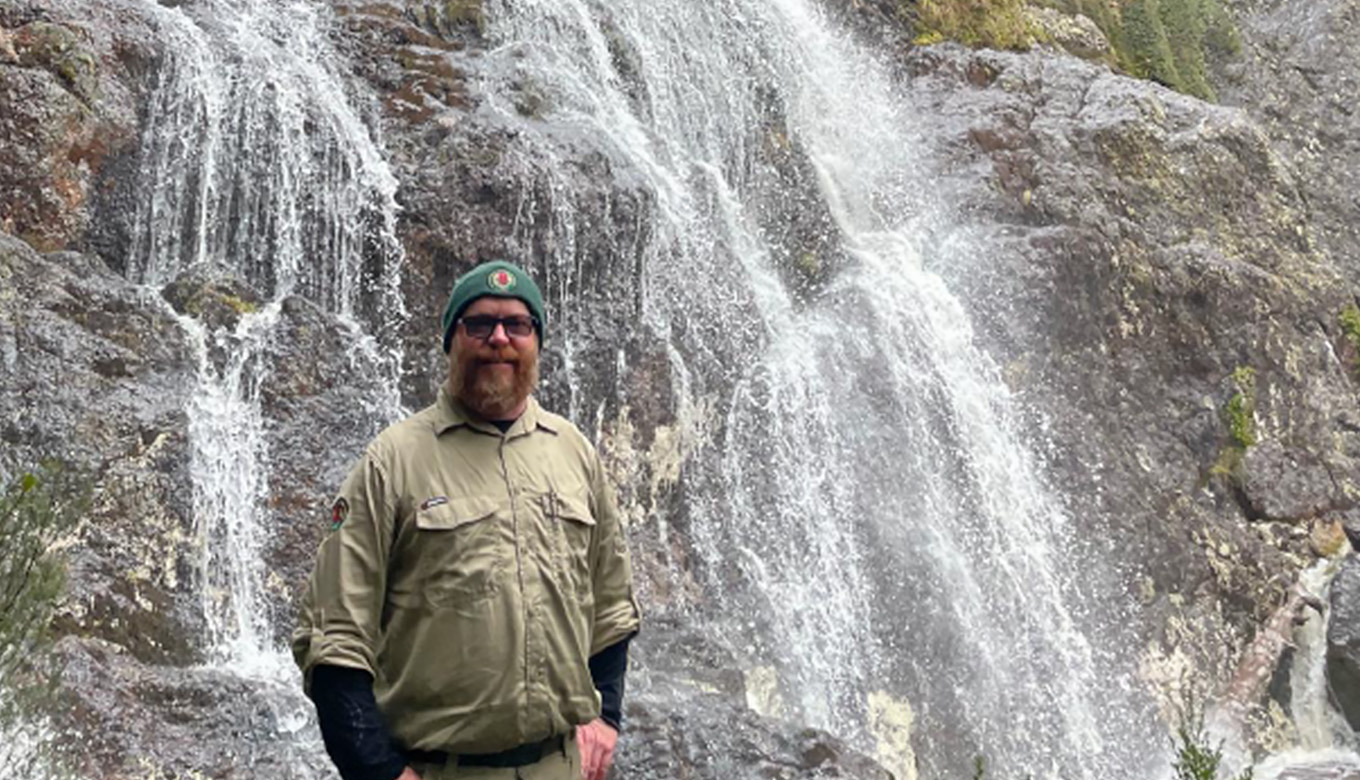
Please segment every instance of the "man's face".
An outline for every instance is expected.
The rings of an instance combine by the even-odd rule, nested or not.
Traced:
[[[510,318],[515,317],[530,318],[529,310],[522,300],[510,298],[483,297],[473,301],[463,312],[455,329],[449,354],[450,371],[449,382],[450,392],[472,412],[488,420],[512,419],[522,413],[526,400],[538,382],[538,341],[534,333],[524,336],[511,336],[502,324],[497,324],[487,338],[475,338],[469,335],[462,321],[478,317]]]

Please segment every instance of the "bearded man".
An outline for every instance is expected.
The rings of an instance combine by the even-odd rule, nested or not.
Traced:
[[[370,444],[341,487],[332,509],[332,530],[321,544],[292,646],[316,711],[325,746],[344,780],[475,778],[489,780],[602,780],[611,762],[621,719],[628,642],[640,626],[624,533],[596,451],[574,425],[540,408],[531,395],[538,378],[538,359],[546,323],[541,293],[529,275],[508,262],[480,264],[457,281],[443,315],[443,346],[449,360],[449,378],[433,405],[382,432]]]

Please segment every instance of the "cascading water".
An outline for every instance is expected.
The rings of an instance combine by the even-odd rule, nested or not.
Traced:
[[[1296,730],[1294,744],[1288,749],[1269,757],[1253,768],[1253,776],[1262,780],[1275,780],[1282,777],[1306,776],[1305,768],[1316,767],[1318,778],[1330,776],[1328,770],[1337,767],[1353,768],[1360,764],[1360,744],[1355,733],[1332,702],[1326,675],[1327,627],[1330,616],[1328,589],[1345,557],[1320,560],[1301,575],[1300,584],[1304,591],[1317,596],[1324,607],[1323,613],[1307,612],[1305,622],[1295,630],[1293,638],[1295,644],[1289,669],[1289,713]]]
[[[374,429],[399,415],[399,357],[393,347],[405,310],[398,290],[402,253],[395,236],[395,181],[367,127],[349,105],[337,56],[328,46],[323,11],[314,3],[283,0],[204,0],[172,10],[147,2],[167,52],[145,124],[135,238],[126,269],[134,281],[161,287],[189,269],[205,268],[243,279],[265,299],[259,306],[237,299],[226,300],[241,316],[230,326],[187,314],[180,318],[198,354],[198,383],[188,402],[195,528],[200,546],[199,584],[207,632],[203,642],[213,666],[259,680],[283,732],[298,732],[309,721],[310,706],[301,697],[293,669],[270,624],[265,519],[271,465],[260,393],[270,376],[270,348],[286,297],[301,295],[337,317],[349,330],[354,370],[387,378],[369,403],[368,418]],[[324,761],[313,761],[316,773],[324,771]]]
[[[976,348],[965,310],[924,263],[940,256],[916,236],[947,233],[914,157],[920,150],[909,97],[896,91],[883,66],[832,27],[808,0],[729,0],[699,4],[670,0],[519,0],[488,3],[489,31],[505,80],[488,86],[493,106],[511,115],[514,87],[532,83],[547,109],[540,133],[525,133],[506,163],[527,179],[549,178],[548,218],[561,265],[577,262],[592,204],[573,200],[567,172],[584,136],[604,151],[617,181],[644,191],[650,213],[636,243],[615,242],[642,256],[638,314],[651,335],[665,343],[680,407],[718,410],[717,444],[695,456],[683,485],[695,563],[717,608],[704,610],[709,628],[751,659],[773,659],[788,717],[821,725],[875,751],[871,712],[886,700],[914,710],[922,777],[964,776],[979,753],[1006,776],[1048,778],[1140,777],[1166,761],[1166,743],[1117,646],[1131,617],[1116,580],[1081,543],[1069,512],[1024,444],[1015,406],[990,359]],[[567,345],[591,342],[590,322],[564,325]],[[880,749],[887,763],[911,777],[910,757]]]

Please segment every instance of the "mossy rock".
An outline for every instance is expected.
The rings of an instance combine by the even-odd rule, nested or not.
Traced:
[[[537,82],[530,78],[526,77],[519,80],[514,84],[515,89],[513,100],[516,111],[522,116],[529,118],[541,118],[547,106],[547,99]]]
[[[970,47],[1023,51],[1044,40],[1043,29],[1036,25],[1025,0],[918,0],[911,2],[903,1],[900,6],[901,14],[911,20],[914,33],[913,43],[918,46],[953,40]]]
[[[454,23],[480,25],[484,24],[484,10],[481,0],[446,0],[444,4],[445,18]]]
[[[471,30],[478,35],[485,34],[486,20],[482,0],[443,0],[435,3],[428,2],[415,5],[409,12],[414,22],[446,40],[454,40],[461,33]]]
[[[1032,26],[1039,31],[1041,38],[1080,58],[1097,61],[1112,62],[1112,48],[1107,36],[1097,23],[1086,15],[1066,13],[1052,7],[1031,7],[1026,10]]]
[[[1213,464],[1209,467],[1208,476],[1221,478],[1233,484],[1241,485],[1245,478],[1247,452],[1259,442],[1255,423],[1256,401],[1256,372],[1251,366],[1239,366],[1230,376],[1232,391],[1220,411],[1220,415],[1227,432],[1227,440],[1223,443]]]
[[[201,268],[188,271],[163,290],[162,295],[178,312],[191,316],[212,328],[233,327],[241,317],[258,312],[260,300],[245,283],[232,277],[219,275],[212,269]]]
[[[823,263],[817,252],[811,251],[804,251],[796,256],[794,263],[795,270],[809,282],[817,279],[823,274]]]
[[[1224,416],[1232,441],[1244,451],[1258,442],[1255,427],[1256,389],[1255,370],[1248,366],[1240,366],[1232,373],[1232,380],[1236,390],[1226,403]]]
[[[85,46],[85,41],[81,34],[65,26],[44,22],[33,22],[18,29],[13,36],[13,44],[21,66],[41,68],[56,75],[65,87],[87,104],[93,103],[98,98],[99,68],[93,55]]]
[[[1342,309],[1339,315],[1339,321],[1342,333],[1353,354],[1353,361],[1352,372],[1356,379],[1360,380],[1360,308],[1354,304],[1350,304]]]

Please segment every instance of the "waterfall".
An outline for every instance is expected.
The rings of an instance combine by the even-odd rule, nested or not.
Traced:
[[[1261,780],[1305,776],[1309,767],[1317,767],[1317,777],[1327,777],[1329,769],[1360,765],[1360,745],[1354,732],[1331,700],[1326,674],[1327,626],[1331,616],[1330,601],[1327,597],[1331,582],[1346,559],[1345,554],[1319,560],[1300,575],[1300,585],[1305,592],[1317,596],[1324,606],[1323,614],[1306,611],[1306,621],[1295,629],[1293,639],[1295,645],[1290,655],[1289,672],[1288,710],[1295,732],[1292,746],[1267,757],[1253,768],[1253,776]],[[1230,758],[1240,758],[1240,749]]]
[[[271,465],[260,391],[270,381],[272,344],[286,297],[301,296],[334,315],[346,329],[353,353],[334,357],[362,373],[385,377],[380,391],[366,401],[373,429],[399,416],[400,360],[396,335],[406,313],[399,291],[402,251],[395,237],[396,184],[379,147],[344,89],[344,66],[327,42],[327,19],[318,3],[284,0],[206,0],[171,9],[146,1],[166,51],[144,126],[135,231],[126,270],[132,280],[159,288],[194,268],[243,280],[263,298],[259,304],[227,298],[240,317],[228,324],[200,318],[191,310],[180,318],[198,359],[198,381],[187,402],[195,532],[199,547],[198,582],[207,633],[204,644],[211,666],[258,680],[284,734],[296,735],[309,723],[310,707],[302,698],[291,662],[275,638],[270,616],[279,595],[270,591],[265,524]]]
[[[521,207],[540,214],[515,237],[528,253],[546,223],[558,275],[612,259],[588,255],[582,237],[598,229],[599,205],[572,195],[571,163],[589,137],[622,190],[641,191],[645,225],[611,238],[624,268],[641,255],[633,299],[611,299],[664,347],[680,411],[712,409],[717,434],[688,464],[682,486],[693,565],[709,599],[693,616],[750,662],[757,678],[773,672],[782,716],[827,728],[880,757],[902,776],[966,776],[978,754],[1003,777],[1072,778],[1142,777],[1167,760],[1167,744],[1130,668],[1125,633],[1136,615],[1109,562],[1101,560],[1025,438],[1033,434],[991,360],[976,344],[964,307],[929,268],[949,255],[922,237],[951,234],[947,208],[919,173],[926,133],[891,68],[855,43],[810,0],[617,0],[490,0],[491,66],[486,68],[489,111],[508,119],[527,113],[514,95],[530,84],[540,106],[501,165],[524,181],[547,180]],[[918,733],[915,759],[877,739],[872,720],[884,700],[907,709]],[[567,352],[588,348],[602,315],[582,306],[559,330]]]
[[[1349,750],[1354,757],[1356,747],[1356,735],[1330,700],[1326,679],[1327,626],[1330,615],[1330,600],[1326,596],[1332,580],[1345,560],[1344,555],[1320,560],[1301,575],[1300,584],[1305,591],[1318,595],[1324,607],[1322,615],[1310,610],[1303,625],[1295,629],[1294,640],[1295,644],[1290,671],[1290,712],[1298,730],[1299,746],[1305,750],[1322,751],[1334,749]]]
[[[977,346],[964,307],[929,268],[948,256],[921,236],[949,234],[948,211],[918,174],[924,131],[888,67],[839,31],[810,0],[615,0],[487,0],[486,114],[526,126],[499,164],[536,187],[525,193],[513,241],[528,249],[545,230],[555,259],[547,289],[556,299],[592,295],[584,279],[615,260],[637,271],[626,294],[590,297],[626,309],[632,325],[661,345],[680,411],[709,416],[718,434],[691,460],[682,486],[693,565],[709,600],[693,617],[771,681],[783,716],[837,732],[905,777],[966,775],[976,753],[1005,776],[1078,780],[1142,776],[1166,749],[1116,647],[1132,614],[1104,563],[1081,543],[1075,518],[1025,439],[1031,433],[991,359]],[[200,265],[229,269],[266,298],[227,327],[184,316],[185,331],[198,347],[199,381],[189,404],[195,522],[202,545],[201,587],[211,661],[273,686],[284,732],[306,725],[285,660],[270,635],[262,521],[271,461],[259,396],[271,372],[267,350],[287,296],[303,296],[350,324],[359,359],[390,376],[387,395],[373,400],[374,422],[397,415],[398,359],[382,348],[402,316],[393,180],[367,128],[353,110],[316,5],[282,0],[207,0],[175,10],[152,5],[168,53],[146,123],[136,230],[127,272],[136,281],[159,286]],[[602,153],[621,190],[636,194],[641,213],[630,235],[611,236],[604,256],[589,255],[597,225],[572,173],[583,138]],[[564,305],[553,336],[568,371],[596,341],[592,311]],[[917,733],[916,758],[883,743],[872,722],[884,706],[909,709]],[[587,391],[569,382],[566,413],[583,418]],[[530,87],[543,101],[537,110],[514,101]]]

